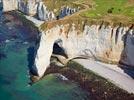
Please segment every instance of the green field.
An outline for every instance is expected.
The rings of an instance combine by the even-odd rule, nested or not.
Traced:
[[[127,18],[129,22],[130,21],[134,21],[134,1],[132,0],[94,0],[96,4],[94,8],[92,9],[90,9],[80,15],[91,18],[98,18],[96,19],[101,18],[105,16],[106,16],[107,20],[109,16],[111,19],[111,17],[115,18],[113,17],[117,18],[118,17],[123,18]],[[107,12],[110,11],[112,12]]]
[[[130,25],[134,24],[134,0],[44,0],[44,2],[48,9],[55,12],[56,14],[57,15],[62,7],[64,6],[75,7],[80,7],[80,11],[70,16],[68,16],[60,20],[49,23],[48,21],[49,25],[47,26],[51,26],[51,27],[58,24],[75,23],[77,25],[82,22],[86,20],[89,23],[95,24],[99,24],[103,22],[104,22],[111,25],[112,26],[119,25],[121,23],[123,25]],[[42,27],[42,29],[46,28],[46,24],[43,24]],[[50,25],[51,24],[53,25]]]

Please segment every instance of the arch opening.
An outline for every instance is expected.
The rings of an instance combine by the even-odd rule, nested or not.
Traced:
[[[53,50],[52,54],[57,55],[64,56],[62,57],[68,58],[67,54],[66,54],[65,50],[62,45],[63,45],[63,41],[60,39],[59,39],[55,41],[53,46]]]

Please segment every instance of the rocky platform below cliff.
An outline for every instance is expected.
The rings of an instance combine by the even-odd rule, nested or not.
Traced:
[[[134,93],[134,86],[133,88],[134,81],[132,77],[131,77],[127,74],[121,69],[119,68],[114,68],[118,66],[115,65],[115,66],[110,65],[113,67],[111,68],[107,66],[111,66],[109,65],[108,65],[94,61],[83,59],[75,59],[76,62],[84,66],[85,68],[90,70],[103,77],[107,79],[114,84],[121,88],[122,88],[127,91],[131,93]],[[133,71],[127,70],[131,73],[132,72],[134,72],[134,69]],[[131,74],[134,75],[134,73]]]
[[[134,94],[129,93],[126,91],[116,86],[110,82],[106,79],[100,76],[93,71],[86,68],[80,64],[74,61],[70,61],[63,67],[59,66],[56,59],[52,57],[51,60],[52,60],[50,66],[52,66],[48,68],[45,74],[46,75],[52,73],[59,73],[63,75],[70,80],[79,84],[80,86],[81,87],[86,90],[90,93],[90,97],[91,97],[90,99],[88,98],[87,100],[123,100],[121,99],[126,100],[133,100],[134,96]]]

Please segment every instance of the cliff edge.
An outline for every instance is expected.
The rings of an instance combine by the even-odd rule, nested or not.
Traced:
[[[70,60],[76,58],[80,57],[85,58],[89,58],[113,64],[118,64],[125,67],[134,69],[134,40],[134,0],[117,0],[119,1],[111,0],[109,1],[107,0],[54,0],[3,0],[3,10],[5,11],[18,10],[28,15],[36,18],[45,22],[40,26],[41,32],[41,37],[35,60],[35,64],[33,68],[37,73],[39,77],[43,76],[50,63],[50,59],[52,55],[54,46],[55,44],[59,46],[64,52],[66,56],[62,55],[61,54],[60,61],[64,64]]]

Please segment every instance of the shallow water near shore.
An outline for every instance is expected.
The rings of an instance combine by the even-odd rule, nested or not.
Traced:
[[[55,75],[48,75],[45,77],[40,81],[36,83],[31,86],[28,84],[30,81],[29,77],[28,60],[28,48],[34,46],[35,42],[35,39],[37,34],[30,34],[30,30],[25,30],[25,27],[21,25],[19,21],[18,21],[11,15],[6,14],[5,16],[3,15],[0,22],[0,96],[1,100],[86,100],[87,96],[87,92],[81,89],[77,84],[70,81],[64,81],[60,79]],[[2,21],[5,20],[4,22]]]

